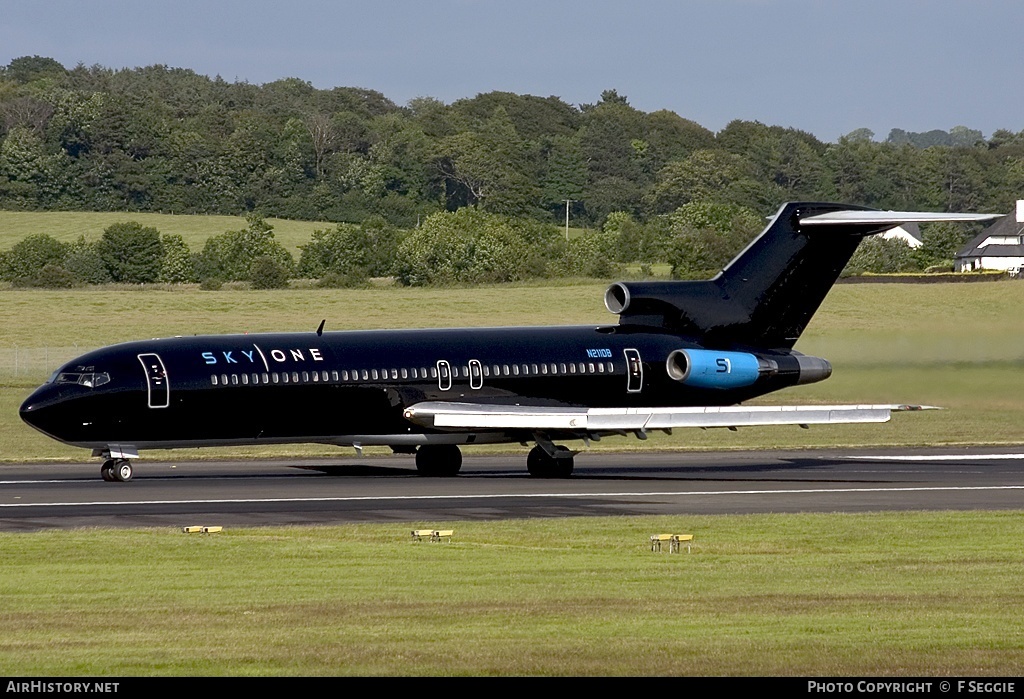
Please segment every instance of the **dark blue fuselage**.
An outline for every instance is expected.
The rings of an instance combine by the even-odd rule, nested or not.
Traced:
[[[713,405],[732,404],[797,382],[798,368],[788,353],[773,354],[778,370],[742,387],[693,387],[671,376],[666,363],[672,351],[700,349],[680,336],[647,327],[607,326],[363,331],[182,337],[120,344],[90,352],[68,363],[24,402],[20,414],[26,422],[61,442],[94,449],[125,443],[141,448],[294,442],[416,445],[431,431],[405,420],[403,409],[425,400],[512,405],[601,407]],[[519,441],[523,436],[509,433],[480,435],[471,441]]]

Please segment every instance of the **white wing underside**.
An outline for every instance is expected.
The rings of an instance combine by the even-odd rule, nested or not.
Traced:
[[[946,213],[924,212],[911,212],[856,210],[842,210],[812,216],[800,219],[800,225],[805,226],[847,224],[874,224],[898,226],[905,223],[918,222],[922,223],[943,221],[956,222],[979,222],[1001,217],[1001,214]]]
[[[628,408],[566,408],[437,402],[423,402],[405,409],[405,417],[418,425],[443,430],[527,430],[536,431],[559,430],[588,433],[659,430],[689,427],[712,428],[730,428],[744,426],[876,423],[889,421],[892,412],[935,409],[930,406],[902,405],[827,405],[771,406],[644,407]]]

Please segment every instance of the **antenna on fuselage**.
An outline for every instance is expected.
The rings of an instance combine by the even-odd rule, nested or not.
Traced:
[[[316,333],[318,337],[322,336],[326,321],[326,319],[323,319],[319,325],[317,329]]]

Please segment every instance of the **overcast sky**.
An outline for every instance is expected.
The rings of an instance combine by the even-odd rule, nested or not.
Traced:
[[[79,63],[117,68],[161,64],[258,84],[295,76],[321,88],[352,86],[377,90],[400,105],[419,95],[450,101],[494,90],[559,97],[572,104],[596,102],[604,89],[613,88],[644,112],[667,108],[716,132],[734,118],[804,129],[829,142],[859,127],[871,128],[882,141],[892,127],[916,132],[965,125],[989,135],[998,128],[1024,131],[1024,3],[1019,0],[512,0],[295,0],[268,2],[253,0],[176,0],[170,1],[0,0],[0,64],[25,55],[50,56],[70,68]]]

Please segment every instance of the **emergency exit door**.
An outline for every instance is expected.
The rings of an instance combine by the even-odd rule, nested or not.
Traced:
[[[643,380],[643,365],[639,353],[637,349],[625,349],[624,352],[626,358],[627,370],[627,392],[632,393],[637,393],[642,390]]]

